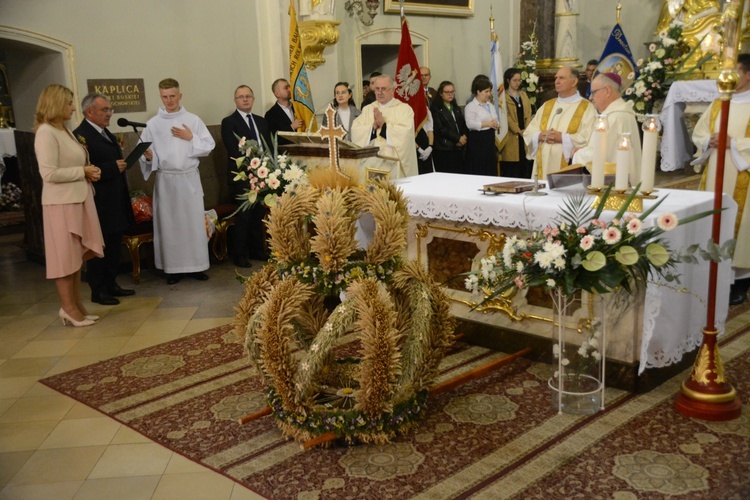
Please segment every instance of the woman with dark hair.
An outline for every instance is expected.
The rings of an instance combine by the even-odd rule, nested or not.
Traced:
[[[521,71],[516,68],[508,68],[504,74],[504,82],[509,130],[507,139],[500,153],[501,159],[501,177],[531,178],[533,163],[527,159],[523,133],[526,126],[532,119],[532,112],[530,102],[525,92],[520,90],[521,82]]]
[[[433,162],[436,172],[457,173],[465,173],[464,154],[468,131],[462,111],[456,102],[455,93],[455,87],[451,81],[442,81],[437,90],[437,94],[432,107],[434,126]]]
[[[499,119],[496,111],[490,100],[493,90],[492,84],[488,78],[479,77],[472,83],[472,93],[475,97],[465,108],[465,119],[468,130],[466,158],[467,173],[478,175],[497,176],[497,151],[495,143],[495,135],[499,125]]]
[[[334,98],[331,105],[336,112],[334,119],[334,125],[341,125],[345,132],[344,140],[350,140],[350,136],[351,126],[355,118],[359,116],[361,112],[356,106],[352,96],[352,92],[347,82],[337,82],[334,87]],[[321,124],[327,127],[327,116],[325,113]]]
[[[72,91],[60,85],[53,84],[46,87],[40,95],[35,116],[35,138],[34,147],[43,183],[42,190],[42,202],[46,266],[46,278],[54,280],[62,304],[58,314],[64,325],[69,323],[76,327],[93,325],[98,316],[89,315],[82,301],[81,292],[81,269],[84,262],[94,257],[103,258],[103,238],[94,201],[92,184],[101,178],[101,169],[89,163],[86,145],[78,142],[64,124],[71,118],[76,108]]]

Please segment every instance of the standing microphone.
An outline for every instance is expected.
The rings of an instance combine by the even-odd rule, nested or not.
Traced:
[[[554,127],[552,125],[554,122],[555,118],[563,112],[563,108],[557,108],[554,113],[552,118],[550,121],[550,129]],[[548,137],[549,129],[545,132],[544,142],[547,142],[546,141]]]

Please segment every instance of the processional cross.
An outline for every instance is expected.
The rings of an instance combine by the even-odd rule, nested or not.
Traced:
[[[335,116],[336,112],[329,103],[325,113],[327,117],[327,125],[320,128],[318,132],[329,144],[329,152],[330,168],[347,179],[350,177],[342,171],[340,167],[338,147],[338,143],[345,135],[342,125],[335,125]]]

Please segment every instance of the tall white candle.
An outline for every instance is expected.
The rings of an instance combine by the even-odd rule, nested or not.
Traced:
[[[628,188],[628,179],[630,160],[630,154],[631,142],[630,133],[619,133],[617,142],[616,165],[616,169],[615,190],[620,191],[626,191]]]
[[[641,182],[640,191],[646,193],[652,192],[654,188],[654,183],[656,159],[658,136],[661,125],[658,115],[647,115],[642,127],[643,135],[641,175]]]
[[[601,114],[597,116],[591,138],[592,147],[594,153],[592,163],[592,175],[591,186],[594,188],[600,188],[604,187],[605,169],[604,165],[606,156],[607,130],[607,119],[605,114]]]

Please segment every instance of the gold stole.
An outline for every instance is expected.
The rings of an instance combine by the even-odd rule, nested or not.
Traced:
[[[747,199],[748,188],[750,185],[750,171],[746,170],[741,172],[738,172],[732,197],[738,205],[738,210],[734,230],[734,238],[736,239],[738,235],[743,216],[745,204]],[[721,100],[715,100],[712,104],[710,109],[709,122],[710,135],[713,136],[716,132],[716,121],[721,110]],[[700,184],[700,190],[706,190],[707,181],[708,167],[705,167]],[[750,120],[746,126],[745,138],[750,137]]]
[[[566,133],[570,135],[576,132],[580,126],[584,114],[589,104],[587,100],[583,99],[580,102],[567,128]],[[541,123],[541,131],[547,131],[551,113],[558,99],[554,98],[546,102],[543,109]],[[542,162],[542,144],[539,144],[536,155],[537,171],[538,178],[544,178],[544,172]],[[567,162],[563,154],[561,158],[561,169],[567,167]]]

